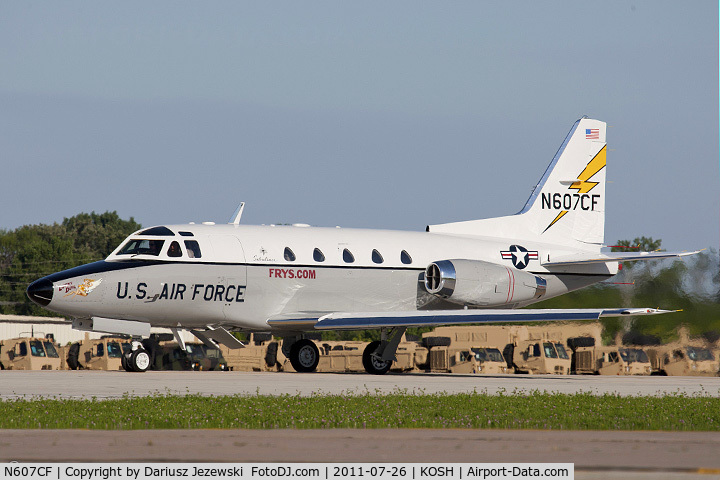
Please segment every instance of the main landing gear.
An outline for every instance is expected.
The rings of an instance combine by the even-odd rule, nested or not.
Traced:
[[[363,365],[367,373],[377,375],[382,375],[388,372],[394,360],[396,359],[395,354],[402,337],[406,331],[406,327],[395,327],[389,330],[381,329],[381,340],[372,342],[366,347],[363,353]]]
[[[315,344],[315,343],[307,339],[300,339],[291,345],[289,359],[294,369],[298,372],[306,373],[315,371],[318,365],[320,356],[319,350]]]
[[[388,372],[394,360],[398,345],[406,329],[405,327],[396,327],[389,330],[383,329],[381,333],[381,340],[372,342],[363,351],[362,361],[366,372],[375,375],[382,375]],[[291,344],[289,352],[285,351],[294,369],[301,373],[314,372],[317,368],[320,357],[319,349],[310,339],[300,339]],[[286,342],[291,339],[286,338]]]
[[[146,350],[141,342],[134,340],[130,351],[124,352],[121,356],[121,364],[124,370],[130,372],[143,372],[147,371],[151,363],[151,358],[150,353]]]

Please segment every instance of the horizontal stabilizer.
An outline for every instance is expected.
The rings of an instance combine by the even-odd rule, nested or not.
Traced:
[[[600,263],[613,262],[626,262],[633,261],[654,260],[671,258],[675,258],[692,255],[699,253],[701,250],[689,252],[616,252],[581,254],[570,255],[550,259],[550,261],[542,261],[541,264],[545,267]]]
[[[416,311],[388,312],[348,313],[341,312],[329,314],[319,317],[314,325],[314,330],[353,330],[397,327],[450,325],[455,324],[559,321],[582,320],[596,320],[605,317],[632,315],[648,315],[673,312],[672,311],[647,308],[621,308],[619,309],[522,309],[514,310],[504,309]],[[298,326],[299,319],[274,319],[267,321],[271,326],[279,328],[289,328]],[[310,318],[302,318],[302,327],[310,327]]]

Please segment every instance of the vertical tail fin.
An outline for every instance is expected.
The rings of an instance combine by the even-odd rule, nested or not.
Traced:
[[[545,242],[598,248],[604,241],[606,157],[606,123],[597,120],[582,118],[575,123],[521,211],[513,216],[429,226],[427,230],[432,232],[471,235],[513,237],[529,237]]]
[[[565,244],[568,239],[589,244],[603,244],[604,238],[606,164],[606,124],[601,121],[583,118],[577,121],[560,148],[521,212],[531,224],[530,228],[544,239]]]

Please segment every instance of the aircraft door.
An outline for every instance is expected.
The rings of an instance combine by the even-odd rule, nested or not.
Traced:
[[[215,294],[215,301],[222,302],[223,314],[227,319],[234,319],[242,309],[245,299],[245,292],[247,284],[247,268],[245,264],[245,257],[241,242],[238,238],[232,235],[221,235],[211,237],[211,241],[217,266],[217,284]]]

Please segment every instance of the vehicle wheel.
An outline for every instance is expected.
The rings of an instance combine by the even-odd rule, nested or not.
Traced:
[[[143,348],[147,351],[149,355],[150,363],[149,369],[156,370],[158,369],[156,365],[156,355],[159,349],[159,343],[153,339],[146,339],[142,341]]]
[[[567,344],[572,350],[576,350],[577,348],[584,347],[595,347],[595,339],[592,337],[575,337],[567,339]]]
[[[424,337],[423,342],[424,346],[429,349],[433,347],[444,346],[450,346],[451,342],[451,337]]]
[[[392,361],[386,361],[381,359],[376,356],[372,355],[380,344],[380,341],[373,341],[364,350],[362,359],[363,361],[363,365],[367,373],[377,375],[382,375],[388,372],[392,364]],[[430,337],[433,338],[446,338],[444,337]]]
[[[320,353],[315,343],[307,339],[301,339],[292,345],[290,353],[290,360],[293,367],[297,372],[305,373],[315,371],[319,362]]]
[[[268,345],[265,357],[265,360],[267,367],[272,368],[276,366],[277,360],[278,342],[273,342]]]
[[[132,354],[127,354],[123,352],[121,355],[121,368],[127,372],[131,372],[133,371],[130,367],[128,360],[128,357]]]
[[[150,366],[150,355],[146,350],[142,349],[138,349],[133,351],[131,356],[129,360],[129,364],[134,371],[139,372],[145,372]]]
[[[67,362],[68,367],[72,370],[77,370],[79,367],[79,351],[80,347],[78,343],[73,343],[70,347],[68,351]]]

